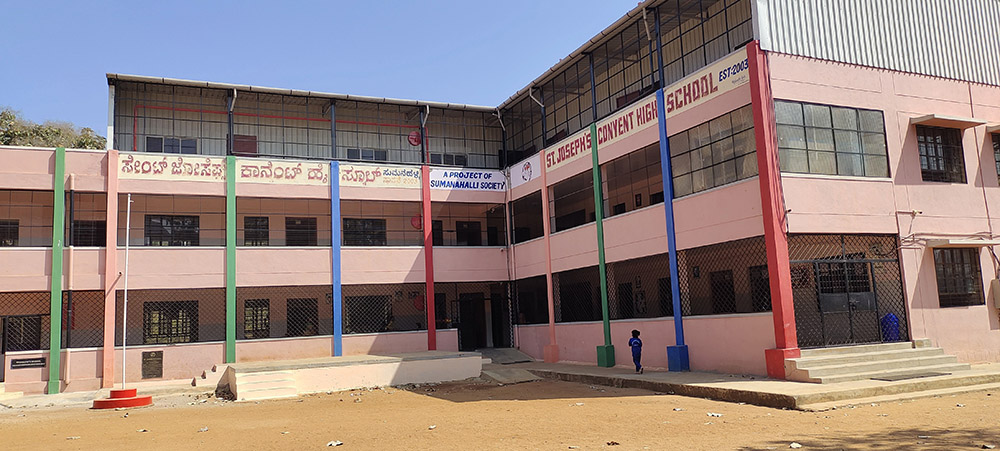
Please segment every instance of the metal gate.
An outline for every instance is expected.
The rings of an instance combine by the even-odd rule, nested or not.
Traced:
[[[789,249],[798,341],[801,348],[902,341],[909,339],[906,317],[906,308],[898,256],[897,236],[892,235],[789,235]]]

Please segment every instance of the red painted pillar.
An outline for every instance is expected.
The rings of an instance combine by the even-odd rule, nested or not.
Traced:
[[[422,191],[422,225],[424,236],[425,271],[426,283],[425,308],[427,315],[428,350],[436,350],[436,324],[434,294],[433,242],[431,209],[430,172],[429,166],[423,165],[421,169]]]
[[[759,41],[752,41],[747,46],[752,101],[764,232],[766,246],[776,347],[765,351],[768,377],[785,379],[784,359],[800,356],[797,340],[785,216],[786,212],[782,193],[773,102],[766,53],[760,49]]]

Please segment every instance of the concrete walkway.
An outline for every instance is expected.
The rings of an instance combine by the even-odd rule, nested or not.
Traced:
[[[604,368],[587,365],[533,362],[507,366],[522,368],[542,377],[589,384],[644,389],[659,392],[770,407],[806,410],[824,410],[845,405],[898,400],[982,390],[1000,389],[1000,364],[973,365],[971,370],[956,372],[950,375],[905,380],[893,382],[870,380],[823,384],[783,381],[757,377],[700,372],[682,372],[648,371],[644,374],[636,374],[629,367]]]

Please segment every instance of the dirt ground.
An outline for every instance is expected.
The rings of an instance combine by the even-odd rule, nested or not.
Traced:
[[[788,449],[793,441],[807,449],[982,449],[984,445],[1000,445],[1000,392],[980,392],[911,401],[858,406],[815,413],[775,409],[624,389],[546,380],[506,386],[477,381],[416,387],[379,389],[312,395],[296,399],[241,403],[176,397],[160,401],[156,406],[126,411],[95,411],[77,407],[58,407],[23,409],[0,408],[0,450],[31,449],[322,449],[331,441],[344,442],[338,449],[648,449]]]

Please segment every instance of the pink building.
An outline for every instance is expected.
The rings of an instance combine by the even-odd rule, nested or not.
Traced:
[[[109,74],[108,151],[0,147],[0,312],[3,342],[1,380],[8,391],[53,392],[105,388],[120,378],[123,331],[129,380],[189,379],[222,362],[513,346],[540,360],[629,365],[624,347],[632,329],[642,330],[645,366],[785,377],[784,360],[807,348],[928,339],[965,362],[1000,362],[995,213],[1000,207],[1000,43],[994,29],[1000,7],[989,1],[950,0],[946,9],[893,1],[838,10],[786,0],[647,0],[498,107],[373,98],[241,85]],[[930,25],[948,31],[926,44],[917,33]],[[126,236],[128,240],[128,305],[125,309]]]

